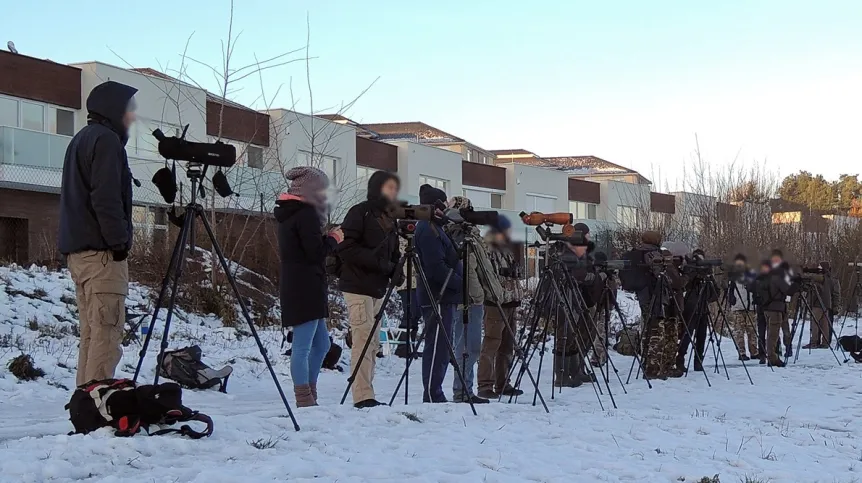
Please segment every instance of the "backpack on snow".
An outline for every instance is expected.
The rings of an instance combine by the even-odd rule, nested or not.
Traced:
[[[163,361],[159,361],[159,376],[173,380],[181,386],[190,389],[208,389],[219,385],[219,392],[226,392],[227,383],[232,371],[232,366],[227,366],[217,371],[202,362],[202,352],[199,346],[195,345],[181,349],[165,352]]]
[[[77,388],[65,408],[69,410],[71,422],[76,430],[69,434],[86,434],[104,427],[113,427],[115,436],[126,437],[133,436],[143,429],[151,436],[175,433],[195,439],[211,436],[213,429],[213,422],[210,417],[192,410],[182,405],[181,387],[173,382],[155,385],[139,385],[128,379],[109,379],[99,381],[91,381]],[[150,433],[148,428],[154,425],[171,425],[190,421],[198,421],[207,425],[203,432],[193,430],[189,425],[183,425],[180,429],[172,428],[160,429]]]
[[[857,363],[862,363],[862,339],[857,335],[847,336],[843,336],[838,339],[838,343],[842,349],[850,354]]]

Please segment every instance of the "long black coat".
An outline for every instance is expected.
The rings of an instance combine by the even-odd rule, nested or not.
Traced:
[[[138,89],[112,81],[108,81],[94,88],[87,100],[88,125],[79,131],[71,141],[65,155],[60,198],[59,251],[65,255],[87,250],[129,251],[132,244],[132,177],[125,148],[128,136],[122,120],[128,104]]]
[[[335,249],[336,242],[333,238],[323,234],[318,215],[314,207],[298,200],[279,200],[274,211],[277,221],[281,271],[280,278],[280,295],[283,326],[290,327],[314,320],[328,317],[328,290],[325,269],[325,257]]]
[[[353,206],[348,212],[341,226],[344,234],[344,240],[338,247],[338,254],[342,261],[342,267],[339,282],[339,289],[344,292],[370,296],[378,299],[384,297],[386,290],[400,257],[399,242],[395,221],[385,214],[381,204],[372,199]]]

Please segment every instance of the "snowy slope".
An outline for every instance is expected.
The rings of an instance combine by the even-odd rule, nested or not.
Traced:
[[[348,376],[337,372],[324,372],[321,382],[322,407],[295,410],[303,431],[295,433],[252,341],[220,326],[216,319],[181,313],[173,333],[172,348],[198,342],[211,366],[231,363],[236,368],[228,393],[186,391],[186,404],[212,416],[217,425],[213,437],[198,442],[176,437],[115,438],[106,430],[85,436],[66,436],[71,428],[63,408],[73,387],[76,352],[72,285],[66,273],[0,268],[0,453],[0,481],[23,482],[61,481],[246,482],[288,481],[537,482],[695,481],[718,474],[721,482],[754,481],[791,482],[850,482],[862,479],[862,440],[855,429],[862,413],[858,366],[837,364],[829,351],[804,352],[796,364],[780,371],[749,363],[752,386],[727,341],[721,345],[727,356],[729,376],[714,373],[711,358],[708,371],[712,388],[698,372],[680,380],[654,381],[652,390],[640,379],[623,386],[612,376],[611,386],[618,408],[613,409],[605,387],[600,402],[591,386],[565,390],[551,398],[549,372],[543,370],[541,388],[550,407],[550,415],[531,403],[533,397],[522,397],[517,403],[477,406],[478,416],[472,416],[467,405],[422,405],[418,363],[410,377],[410,404],[405,407],[402,394],[393,407],[360,411],[338,404]],[[19,383],[4,366],[24,349],[48,375],[38,382]],[[380,360],[377,375],[378,398],[388,400],[404,367],[402,359]],[[290,391],[289,363],[279,352],[280,332],[261,331],[283,385]],[[145,311],[150,291],[134,286],[128,303],[133,311]],[[131,375],[140,348],[132,343],[121,362],[122,375]],[[625,383],[632,359],[616,355],[614,360]],[[152,380],[157,342],[145,362],[145,380]]]

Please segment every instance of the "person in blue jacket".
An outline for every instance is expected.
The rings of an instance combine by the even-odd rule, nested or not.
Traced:
[[[453,323],[457,317],[457,307],[462,301],[462,267],[454,244],[442,229],[442,220],[436,217],[431,221],[421,221],[417,224],[414,238],[416,251],[431,290],[430,294],[421,286],[417,292],[419,302],[426,325],[422,363],[423,387],[423,402],[440,403],[447,402],[442,386],[450,361],[450,354],[447,339],[451,342]],[[445,192],[426,184],[420,187],[420,203],[433,205],[438,202],[446,202],[447,196]],[[435,317],[432,303],[438,303],[442,321]]]

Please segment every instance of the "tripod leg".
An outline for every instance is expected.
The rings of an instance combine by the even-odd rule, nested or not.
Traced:
[[[359,357],[354,367],[351,368],[351,374],[348,379],[348,384],[343,393],[340,404],[343,405],[354,383],[372,341],[375,337],[379,338],[379,327],[387,305],[390,299],[395,287],[390,283],[385,294],[380,308],[375,315],[373,323],[369,334],[365,341]],[[397,270],[402,266],[399,264]]]
[[[166,295],[167,289],[177,263],[178,257],[183,251],[182,237],[178,236],[174,246],[173,250],[166,273],[163,279],[158,297],[154,305],[153,314],[150,322],[148,331],[144,340],[139,354],[139,358],[133,378],[133,382],[137,382],[148,347],[152,336],[154,327]],[[186,224],[184,219],[184,226]]]
[[[158,384],[164,354],[169,344],[169,332],[174,312],[179,280],[181,279],[185,260],[184,252],[189,233],[194,224],[195,214],[194,210],[187,209],[185,214],[184,225],[179,236],[179,241],[180,247],[177,255],[176,272],[175,272],[168,304],[167,312],[160,349],[157,359],[157,366],[153,384]]]
[[[221,248],[203,211],[197,211],[196,214],[201,220],[213,247],[215,249],[219,262],[232,289],[234,295],[241,309],[243,315],[248,325],[275,385],[281,399],[293,424],[295,431],[299,431],[300,427],[297,422],[269,358],[266,349],[263,344],[256,329],[244,300],[240,293],[234,277],[230,270]]]

